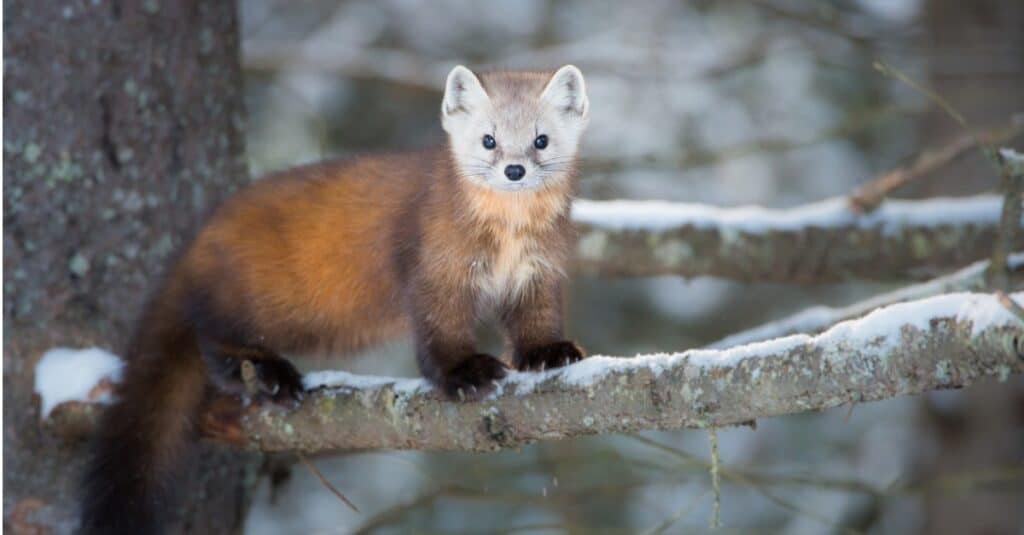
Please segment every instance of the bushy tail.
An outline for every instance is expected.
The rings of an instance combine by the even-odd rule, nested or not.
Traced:
[[[102,417],[92,456],[86,469],[83,491],[81,533],[87,535],[131,534],[136,535],[161,533],[167,512],[175,508],[175,481],[188,465],[186,459],[195,442],[194,423],[202,401],[207,380],[205,366],[197,349],[187,344],[167,344],[152,352],[144,352],[129,360],[119,392],[118,400]]]

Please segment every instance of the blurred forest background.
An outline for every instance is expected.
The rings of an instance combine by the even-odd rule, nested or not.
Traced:
[[[107,344],[118,336],[75,333],[99,311],[129,317],[143,289],[204,207],[219,195],[269,171],[313,160],[435,144],[443,140],[438,117],[444,75],[458,62],[474,68],[553,68],[572,62],[586,75],[593,119],[583,144],[581,199],[659,199],[727,206],[754,204],[782,209],[839,195],[966,133],[933,99],[874,68],[881,61],[942,96],[976,128],[1006,127],[1024,108],[1024,2],[1017,0],[760,0],[684,1],[524,0],[491,3],[466,0],[240,0],[241,73],[234,71],[232,41],[219,38],[236,30],[228,2],[195,2],[201,26],[124,25],[148,17],[181,15],[172,0],[41,2],[5,1],[5,121],[38,121],[38,128],[4,131],[5,173],[18,169],[17,182],[5,175],[5,325],[20,335],[5,335],[5,484],[45,496],[56,474],[63,493],[71,484],[75,457],[31,455],[53,441],[36,433],[38,413],[11,406],[31,393],[29,357],[55,345]],[[758,422],[756,427],[718,431],[723,471],[720,533],[1023,533],[1024,512],[1024,380],[1019,375],[1005,382]],[[362,511],[351,512],[300,464],[261,484],[245,524],[248,535],[382,533],[696,533],[708,531],[712,506],[707,433],[688,431],[548,442],[497,454],[367,452],[314,460]],[[805,286],[672,278],[601,280],[576,276],[571,285],[569,333],[593,354],[622,355],[693,348],[810,306],[848,304],[910,282],[897,280]],[[959,196],[996,191],[999,179],[979,153],[969,153],[898,192],[903,197]],[[335,367],[362,373],[416,376],[409,346],[396,344],[346,361],[305,363],[309,369]],[[62,153],[31,139],[57,138],[87,122],[103,134]],[[122,189],[75,185],[95,167],[135,185]],[[96,6],[110,11],[121,27],[78,20]],[[62,235],[69,245],[38,252],[40,230]],[[197,500],[215,508],[236,494],[210,491]],[[136,41],[166,64],[133,61]],[[97,50],[103,68],[75,62]],[[158,128],[134,131],[130,116]],[[5,498],[5,525],[18,506]],[[58,340],[52,325],[73,325]],[[118,40],[94,44],[108,29]],[[230,89],[244,79],[244,96]],[[191,128],[214,134],[190,137]],[[156,179],[171,174],[182,184]]]
[[[438,107],[442,78],[456,62],[483,68],[546,68],[574,62],[586,74],[593,118],[585,142],[580,198],[666,199],[729,206],[751,203],[784,208],[842,194],[930,147],[941,146],[965,132],[929,98],[872,67],[882,60],[948,100],[976,128],[1003,126],[1024,109],[1024,3],[1015,1],[910,0],[617,2],[533,0],[497,3],[466,0],[369,2],[242,0],[248,158],[254,175],[300,162],[439,142]],[[719,432],[722,458],[728,468],[755,474],[745,481],[726,478],[721,503],[724,533],[1008,533],[1023,530],[1024,383],[1018,378],[1006,384],[863,405],[819,414],[761,420],[756,431],[735,429]],[[662,529],[669,533],[705,531],[711,507],[706,433],[680,432],[547,443],[496,455],[367,452],[319,462],[324,471],[364,510],[358,516],[345,508],[300,466],[273,499],[268,484],[262,488],[246,529],[252,534],[454,532],[623,533]],[[671,278],[603,280],[576,278],[572,286],[570,333],[593,353],[621,355],[695,347],[808,306],[849,303],[895,286],[861,283],[806,287]],[[963,158],[899,193],[906,197],[957,196],[996,190],[998,179],[979,154]],[[408,346],[396,346],[335,366],[376,374],[416,375]],[[651,445],[649,439],[694,455],[693,460]]]

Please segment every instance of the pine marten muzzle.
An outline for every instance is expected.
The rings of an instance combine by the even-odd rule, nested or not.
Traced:
[[[582,73],[571,65],[554,72],[492,72],[478,77],[460,65],[447,78],[441,113],[447,144],[435,150],[324,162],[278,172],[237,193],[218,208],[171,267],[143,311],[126,353],[127,363],[117,402],[104,414],[83,488],[83,533],[159,533],[174,503],[174,476],[180,473],[197,431],[195,421],[210,389],[243,396],[242,363],[251,361],[261,398],[292,405],[302,399],[302,377],[283,354],[346,354],[405,334],[413,337],[418,366],[424,377],[451,399],[477,398],[491,391],[509,368],[501,359],[477,350],[473,332],[479,320],[492,317],[499,322],[512,348],[510,364],[520,371],[559,367],[583,358],[581,349],[563,336],[563,285],[573,237],[569,217],[580,138],[588,122],[589,108]]]

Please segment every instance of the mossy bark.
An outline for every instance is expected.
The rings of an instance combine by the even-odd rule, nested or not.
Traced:
[[[958,315],[929,318],[925,329],[909,319],[892,337],[866,340],[853,329],[839,330],[825,337],[800,339],[793,343],[744,346],[741,359],[708,349],[685,353],[679,358],[624,359],[594,379],[581,382],[556,370],[535,381],[528,377],[506,379],[497,394],[481,401],[448,403],[431,390],[421,390],[406,382],[357,385],[316,390],[292,413],[272,406],[254,410],[245,420],[245,431],[254,447],[266,452],[304,451],[308,453],[382,449],[490,451],[517,447],[537,441],[597,434],[742,425],[760,418],[827,409],[848,404],[966,386],[989,377],[1002,381],[1024,372],[1020,343],[1024,338],[1024,323],[999,326],[975,326],[975,319]]]
[[[871,225],[853,219],[847,224],[830,227],[816,227],[767,229],[762,232],[741,232],[729,227],[683,225],[662,229],[634,229],[578,223],[576,268],[581,274],[607,277],[677,275],[685,277],[713,276],[744,282],[766,282],[816,284],[855,280],[898,281],[927,279],[989,256],[999,231],[998,221],[959,221],[898,225],[892,231],[884,218],[873,218]],[[1024,236],[1018,235],[1008,244],[1013,252],[1024,247]]]
[[[244,158],[244,114],[239,57],[238,12],[234,2],[217,0],[74,0],[63,2],[12,0],[4,2],[4,327],[4,526],[14,531],[71,532],[75,521],[75,489],[85,446],[65,443],[40,429],[37,405],[32,396],[34,364],[43,350],[56,345],[123,347],[132,318],[174,252],[217,199],[249,181]],[[188,490],[177,532],[227,533],[240,531],[251,485],[252,459],[214,448],[204,456]]]

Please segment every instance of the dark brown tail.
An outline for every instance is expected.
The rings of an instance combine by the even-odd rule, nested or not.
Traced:
[[[176,478],[181,476],[196,439],[195,424],[208,379],[206,369],[194,340],[179,336],[176,343],[167,343],[151,351],[142,351],[128,361],[117,402],[106,411],[102,418],[93,452],[85,475],[81,532],[86,535],[153,534],[161,533],[169,511],[176,502],[173,492]]]

